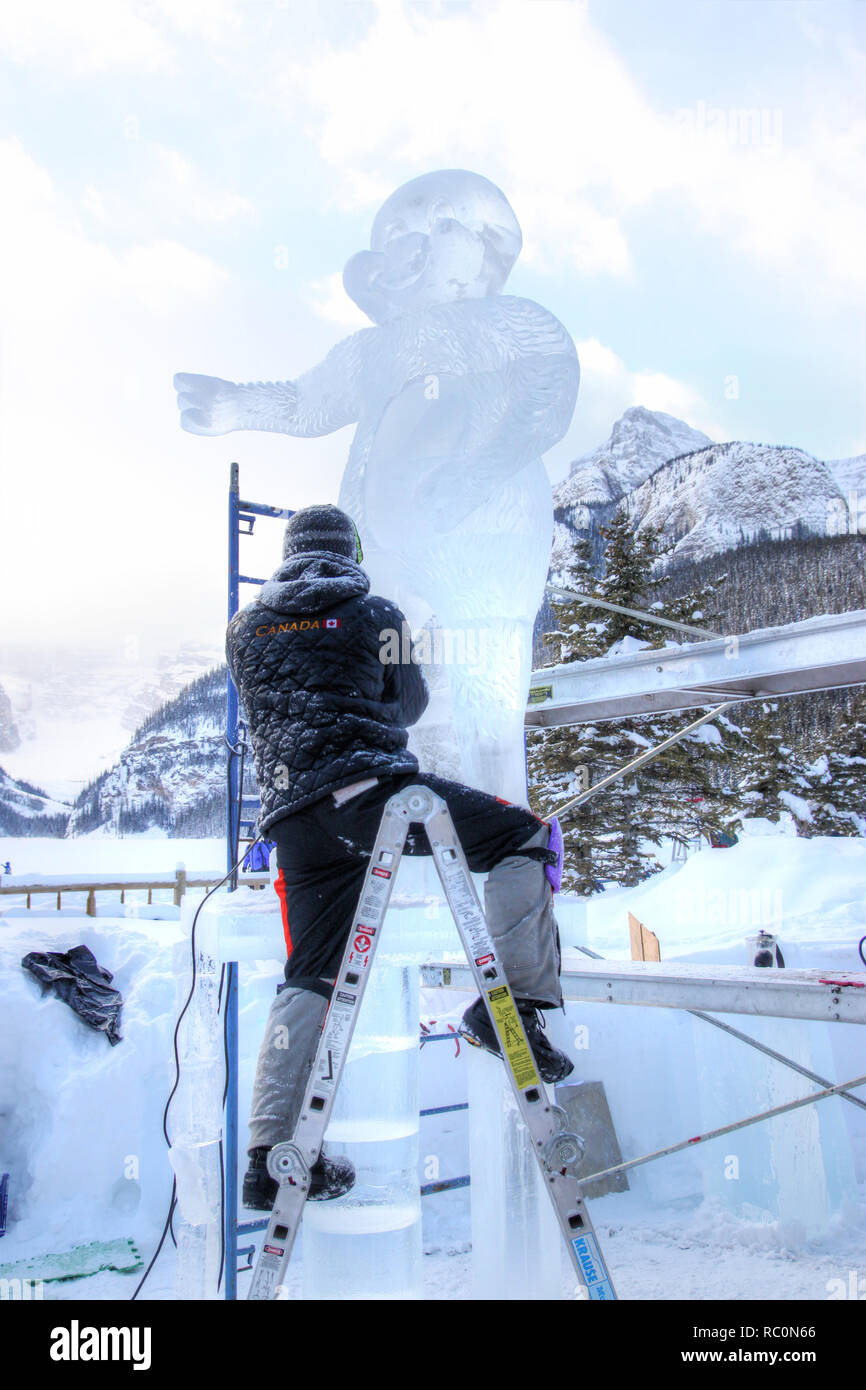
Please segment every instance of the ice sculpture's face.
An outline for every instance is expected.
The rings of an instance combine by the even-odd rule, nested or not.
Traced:
[[[347,293],[376,324],[438,303],[499,293],[522,246],[520,227],[506,198],[492,182],[466,170],[447,170],[427,174],[405,184],[387,199],[374,220],[371,236],[371,250],[355,254],[346,265],[343,279]]]

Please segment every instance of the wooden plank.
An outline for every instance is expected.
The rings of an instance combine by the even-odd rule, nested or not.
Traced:
[[[632,960],[660,962],[660,944],[657,936],[629,911],[628,916]]]

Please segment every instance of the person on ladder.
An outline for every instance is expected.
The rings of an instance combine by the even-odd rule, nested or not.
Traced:
[[[386,802],[406,785],[423,784],[445,799],[471,871],[486,874],[485,912],[542,1079],[554,1083],[573,1071],[572,1062],[545,1037],[541,1011],[562,1006],[559,936],[546,869],[559,858],[548,846],[552,827],[525,808],[421,770],[407,747],[408,729],[423,713],[429,697],[418,663],[384,659],[383,633],[403,633],[404,614],[389,600],[370,595],[358,533],[350,517],[331,504],[298,510],[286,523],[282,563],[254,601],[235,614],[227,629],[226,656],[246,714],[261,800],[258,832],[275,842],[287,965],[271,1009],[258,1059],[250,1117],[249,1167],[243,1186],[244,1206],[270,1211],[278,1188],[265,1166],[270,1147],[292,1138],[329,1002]],[[350,1161],[323,1153],[312,1170],[309,1200],[341,1197],[355,1182]],[[499,1055],[498,1042],[480,996],[464,1013],[460,1031],[468,1041]],[[405,854],[430,854],[426,833],[421,825],[407,835]]]

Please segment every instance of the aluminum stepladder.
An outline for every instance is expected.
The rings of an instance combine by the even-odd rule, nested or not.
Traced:
[[[445,801],[424,786],[410,786],[388,800],[373,849],[292,1140],[272,1147],[267,1168],[279,1187],[247,1298],[264,1302],[285,1296],[283,1283],[309,1189],[311,1167],[318,1159],[377,947],[410,825],[423,824],[431,847],[433,859],[478,988],[498,1038],[516,1103],[527,1129],[576,1274],[591,1300],[612,1300],[617,1297],[597,1241],[576,1172],[582,1157],[582,1140],[565,1129],[566,1113],[550,1102],[540,1080],[512,992],[498,958],[478,895]]]

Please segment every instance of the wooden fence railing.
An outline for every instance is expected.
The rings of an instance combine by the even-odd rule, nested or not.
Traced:
[[[145,875],[121,879],[111,876],[94,876],[87,880],[76,882],[65,881],[61,878],[47,877],[30,879],[24,876],[3,876],[0,880],[0,895],[26,896],[26,907],[31,909],[31,895],[56,894],[56,908],[60,910],[63,893],[87,893],[86,915],[96,917],[96,892],[119,891],[121,904],[125,902],[125,892],[147,890],[147,903],[151,904],[153,890],[172,890],[174,904],[179,906],[188,888],[211,888],[222,880],[217,876],[204,874],[189,874],[180,866],[172,878],[152,878]],[[268,873],[244,875],[240,881],[242,885],[262,889],[271,882]]]

